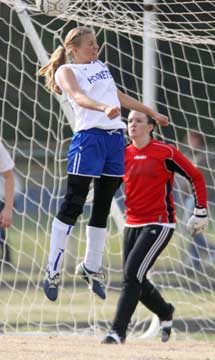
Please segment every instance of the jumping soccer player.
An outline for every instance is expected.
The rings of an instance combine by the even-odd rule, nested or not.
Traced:
[[[68,155],[68,182],[66,195],[58,213],[53,221],[49,257],[44,286],[45,295],[54,302],[57,298],[58,292],[59,274],[67,241],[77,220],[83,209],[92,179],[94,179],[94,196],[91,216],[86,230],[87,238],[87,260],[77,266],[76,273],[81,275],[90,285],[93,291],[104,300],[105,294],[99,271],[101,266],[100,260],[96,260],[103,256],[106,234],[106,224],[113,196],[118,186],[120,177],[124,175],[124,139],[123,130],[127,125],[121,120],[120,111],[121,106],[148,114],[158,123],[168,125],[168,118],[154,111],[133,98],[117,90],[113,77],[105,64],[98,60],[98,46],[95,35],[91,29],[84,27],[77,27],[69,32],[66,37],[63,46],[59,46],[52,55],[48,64],[39,70],[39,75],[45,76],[48,88],[55,93],[66,95],[74,111],[76,124]],[[72,63],[66,64],[66,56],[71,58]]]

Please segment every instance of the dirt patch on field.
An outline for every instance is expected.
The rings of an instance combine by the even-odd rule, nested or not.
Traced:
[[[211,343],[205,342],[174,340],[171,339],[168,343],[161,343],[159,339],[152,340],[128,339],[125,345],[104,345],[100,344],[101,339],[99,337],[78,335],[67,336],[33,335],[0,335],[0,359],[3,360],[113,360],[201,360],[215,360],[215,345]]]

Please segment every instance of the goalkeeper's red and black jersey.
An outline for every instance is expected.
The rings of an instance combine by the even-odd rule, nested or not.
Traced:
[[[173,191],[174,173],[177,172],[187,178],[190,182],[192,187],[196,207],[206,207],[206,188],[204,179],[202,173],[180,152],[172,145],[168,144],[152,139],[148,145],[140,149],[134,147],[132,144],[127,146],[125,150],[125,174],[124,178],[125,188],[126,222],[129,226],[154,222],[159,223],[174,223],[176,220],[174,203],[172,189]]]

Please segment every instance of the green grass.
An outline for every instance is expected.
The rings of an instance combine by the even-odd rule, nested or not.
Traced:
[[[90,321],[90,317],[98,320],[104,307],[104,303],[98,300],[91,295],[87,288],[82,289],[78,288],[74,289],[61,289],[58,300],[52,303],[45,297],[42,289],[25,289],[25,291],[14,291],[12,296],[9,291],[2,291],[1,301],[0,319],[7,319],[8,322],[13,322],[15,318],[19,317],[21,322],[30,322],[30,323],[42,321],[44,323],[51,323],[60,322],[64,323],[83,322]],[[117,293],[112,293],[105,305],[107,318],[111,319],[116,302]]]
[[[51,220],[46,216],[44,216],[43,220],[39,223],[35,220],[31,218],[26,218],[16,217],[13,225],[8,234],[10,247],[11,247],[12,251],[13,262],[20,262],[22,267],[32,267],[32,257],[35,262],[40,262],[44,255],[44,253],[48,255],[50,236]],[[69,242],[69,251],[72,249],[74,257],[78,255],[83,256],[85,251],[86,242],[85,229],[86,222],[84,218],[82,223],[75,226],[72,236]],[[107,249],[113,257],[117,257],[117,261],[118,263],[118,258],[121,252],[121,248],[122,240],[120,235],[118,235],[113,231],[106,244]]]
[[[32,218],[18,216],[14,218],[13,226],[9,231],[9,242],[12,254],[12,265],[9,270],[2,266],[0,268],[1,293],[0,302],[0,322],[7,331],[13,331],[50,330],[50,326],[55,329],[60,324],[64,324],[64,328],[75,329],[80,322],[92,326],[98,322],[110,322],[113,318],[119,293],[122,276],[121,266],[122,238],[115,230],[111,221],[111,231],[106,243],[106,249],[104,259],[104,267],[106,276],[107,292],[107,300],[103,302],[96,299],[79,279],[73,275],[75,267],[83,258],[86,246],[85,233],[86,219],[75,227],[73,235],[70,239],[64,262],[64,270],[62,274],[62,284],[59,295],[59,299],[53,303],[47,300],[43,294],[42,283],[48,257],[51,220],[44,214],[39,223]],[[162,286],[162,293],[166,300],[175,304],[176,308],[176,319],[213,319],[215,312],[215,297],[214,292],[204,288],[198,292],[193,292],[192,288],[184,289],[184,281],[190,285],[192,281],[198,283],[198,278],[190,279],[188,276],[185,280],[181,274],[177,274],[178,286],[174,285],[176,275],[173,270],[182,264],[181,253],[179,249],[180,237],[174,236],[169,245],[158,260],[154,269],[156,273],[155,281]],[[151,314],[139,304],[132,320],[140,322],[144,319],[151,318]],[[112,291],[113,286],[117,291]]]
[[[99,321],[112,321],[115,311],[119,292],[108,290],[106,302],[98,299],[89,292],[87,288],[72,287],[60,289],[58,301],[52,303],[45,297],[41,288],[30,288],[9,290],[1,290],[0,309],[0,318],[2,323],[6,323],[12,326],[16,324],[20,327],[30,328],[37,323],[37,328],[46,326],[44,324],[64,324],[72,328],[79,323],[84,322],[89,324],[93,324]],[[161,293],[167,300],[175,304],[176,308],[175,319],[185,319],[214,318],[215,308],[214,296],[209,294],[203,298],[194,294],[188,293],[183,298],[181,291],[173,290],[175,291],[168,290]],[[135,321],[140,321],[152,316],[140,303],[132,320]]]
[[[42,267],[46,266],[48,255],[49,247],[51,222],[46,215],[44,216],[42,221],[38,224],[34,219],[17,217],[14,221],[14,225],[9,231],[8,235],[12,256],[12,262],[15,268],[25,269],[28,268],[33,272],[38,270]],[[84,255],[86,245],[85,228],[86,222],[76,226],[70,239],[68,246],[67,256],[69,257],[70,266],[74,267],[76,262],[78,262]],[[115,269],[120,269],[122,261],[121,257],[122,249],[122,237],[113,229],[106,242],[106,249],[104,259],[104,264],[106,267],[110,266]],[[167,268],[172,258],[175,259],[179,258],[180,254],[178,253],[176,245],[178,240],[175,236],[171,242],[167,250],[163,253],[162,258],[168,258],[166,264]],[[161,260],[158,259],[158,265]]]

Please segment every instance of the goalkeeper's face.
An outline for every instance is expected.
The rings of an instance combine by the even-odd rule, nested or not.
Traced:
[[[98,51],[99,47],[95,36],[93,33],[88,33],[90,34],[86,34],[81,37],[81,41],[79,46],[74,46],[73,50],[72,51],[74,63],[89,63],[98,59]]]
[[[149,120],[145,114],[135,111],[131,111],[128,118],[128,133],[131,140],[136,140],[140,139],[141,140],[148,139],[151,137],[150,134],[154,127],[153,125],[149,123]]]

